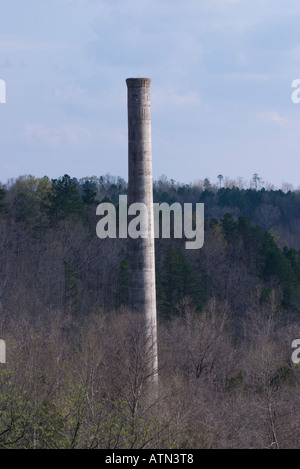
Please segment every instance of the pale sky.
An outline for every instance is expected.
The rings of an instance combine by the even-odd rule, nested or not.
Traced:
[[[163,174],[179,182],[187,183],[208,177],[215,184],[219,173],[232,179],[242,178],[249,182],[254,173],[279,188],[286,182],[300,187],[300,105],[292,102],[292,81],[300,77],[300,0],[4,0],[0,0],[0,78],[6,82],[6,103],[0,103],[0,182],[26,174],[56,178],[68,174],[73,177],[98,176],[108,173],[127,179],[127,92],[125,80],[129,77],[151,77],[152,144],[153,148],[153,175],[156,180]]]

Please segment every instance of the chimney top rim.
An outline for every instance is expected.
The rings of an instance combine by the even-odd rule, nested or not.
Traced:
[[[138,78],[128,78],[126,79],[126,83],[128,87],[137,87],[146,86],[150,86],[151,80],[150,78],[140,77]]]

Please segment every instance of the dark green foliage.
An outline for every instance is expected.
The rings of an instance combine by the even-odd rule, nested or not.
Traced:
[[[46,207],[46,211],[51,219],[56,222],[69,217],[78,218],[82,216],[83,210],[83,203],[78,190],[78,184],[76,178],[72,178],[66,174],[62,178],[56,179],[51,179],[52,187],[48,194]]]
[[[283,249],[283,254],[288,260],[293,270],[298,282],[300,282],[300,257],[299,252],[292,248],[288,248],[286,245]]]
[[[14,206],[15,220],[18,222],[22,221],[23,222],[29,222],[34,209],[34,203],[32,199],[26,194],[21,192],[22,193],[18,193],[14,201]]]
[[[83,203],[88,205],[92,204],[96,204],[99,202],[94,198],[96,197],[98,188],[97,189],[97,184],[93,181],[86,180],[83,184],[82,187],[82,199]]]
[[[112,201],[109,197],[105,196],[101,201],[100,203],[112,203]]]
[[[231,214],[227,213],[226,213],[223,218],[222,223],[222,227],[225,235],[225,239],[233,241],[238,235],[238,225],[234,220]]]
[[[283,251],[279,249],[271,235],[266,231],[263,235],[263,239],[261,249],[261,256],[263,261],[261,264],[261,274],[264,279],[267,279],[276,277],[283,288],[283,305],[287,306],[291,306],[295,305],[295,301],[299,298],[298,288],[299,282],[299,271],[297,271],[297,265],[299,261],[299,255],[297,260],[285,255]]]
[[[240,216],[236,223],[230,214],[225,214],[222,223],[222,228],[226,239],[230,246],[237,246],[241,240],[243,243],[243,251],[246,256],[246,260],[248,268],[251,272],[255,272],[268,284],[271,280],[274,286],[281,286],[283,293],[282,305],[293,307],[299,299],[298,287],[300,280],[300,257],[296,250],[285,247],[283,250],[279,248],[271,234],[257,226],[253,226],[246,217]],[[265,289],[264,295],[269,290]]]
[[[159,306],[162,313],[168,316],[169,315],[179,314],[183,311],[185,306],[184,302],[187,298],[191,299],[196,309],[200,309],[202,304],[202,287],[200,278],[196,270],[188,261],[185,255],[181,249],[172,247],[168,247],[162,269],[158,277],[158,287],[160,302]]]
[[[209,210],[211,208],[215,205],[216,201],[216,194],[210,190],[208,189],[207,189],[203,191],[198,201],[205,204],[205,208]]]
[[[219,189],[217,198],[216,203],[222,207],[230,208],[238,208],[244,215],[248,217],[254,214],[256,209],[263,200],[264,192],[264,188],[260,191],[254,190],[252,189],[242,190],[236,187],[231,188],[223,188]]]
[[[5,202],[5,196],[7,192],[5,188],[1,187],[0,188],[0,214],[3,214],[7,212],[7,204]]]

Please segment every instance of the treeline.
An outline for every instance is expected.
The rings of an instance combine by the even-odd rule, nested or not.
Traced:
[[[206,217],[220,220],[226,213],[230,213],[235,219],[239,216],[244,216],[255,225],[259,226],[264,230],[270,230],[281,248],[285,245],[300,250],[300,190],[292,190],[292,185],[284,184],[282,189],[277,189],[270,185],[262,186],[258,175],[254,174],[251,182],[247,187],[244,181],[234,181],[219,175],[219,184],[211,184],[207,178],[188,184],[179,183],[172,179],[168,180],[164,175],[153,183],[154,198],[155,202],[204,203]],[[2,213],[6,204],[2,198],[6,198],[10,207],[13,199],[16,219],[21,221],[30,218],[30,214],[39,211],[54,220],[64,218],[72,214],[82,214],[87,206],[107,200],[117,205],[119,194],[127,194],[127,183],[123,178],[107,175],[98,177],[94,176],[78,179],[65,175],[60,178],[51,180],[47,177],[39,178],[32,176],[22,176],[14,180],[9,180],[6,185],[0,185],[0,209]]]
[[[251,223],[271,232],[278,244],[282,247],[287,246],[300,250],[300,190],[291,190],[292,186],[285,184],[283,189],[277,189],[271,186],[267,189],[260,186],[259,178],[256,173],[248,187],[244,182],[229,180],[214,185],[207,179],[201,180],[188,184],[180,184],[163,177],[154,182],[154,201],[159,202],[165,201],[169,203],[178,202],[190,202],[194,203],[201,202],[205,204],[205,217],[221,220],[225,214],[230,213],[236,220],[240,215],[248,218]]]
[[[0,300],[5,308],[13,314],[19,313],[23,307],[34,314],[52,308],[62,309],[75,315],[94,313],[100,307],[114,309],[127,304],[128,272],[126,248],[126,239],[99,239],[96,234],[96,206],[103,201],[112,201],[117,207],[119,195],[127,193],[127,184],[123,179],[106,176],[78,179],[65,175],[59,179],[39,178],[28,176],[19,178],[0,190]],[[223,188],[214,191],[190,186],[180,186],[163,178],[154,184],[154,199],[158,202],[203,202],[205,209],[205,240],[203,248],[198,250],[185,250],[184,239],[156,239],[157,298],[159,314],[165,318],[183,313],[186,304],[191,304],[200,312],[210,298],[228,302],[238,318],[247,310],[267,300],[274,291],[284,314],[296,314],[300,304],[299,282],[300,278],[300,264],[299,251],[287,243],[282,247],[279,232],[254,223],[250,220],[267,205],[278,204],[273,210],[280,210],[280,220],[290,220],[290,225],[297,225],[300,195],[296,193],[249,189]],[[287,218],[288,211],[294,215]]]

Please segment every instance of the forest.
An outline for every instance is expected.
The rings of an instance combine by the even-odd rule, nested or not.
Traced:
[[[26,175],[0,185],[0,338],[6,340],[7,364],[0,364],[0,448],[26,449],[145,449],[149,448],[212,449],[283,449],[300,447],[300,365],[292,360],[292,342],[300,336],[300,190],[263,187],[255,174],[249,187],[218,176],[218,184],[211,184],[207,178],[190,184],[182,184],[163,176],[153,184],[154,202],[204,203],[205,220],[203,248],[196,250],[185,250],[185,239],[155,239],[158,331],[159,391],[154,404],[148,401],[147,347],[140,316],[128,310],[128,269],[125,239],[99,239],[96,234],[96,206],[107,200],[118,206],[119,195],[127,194],[127,183],[123,178],[109,175],[76,178],[66,174],[56,179]]]

